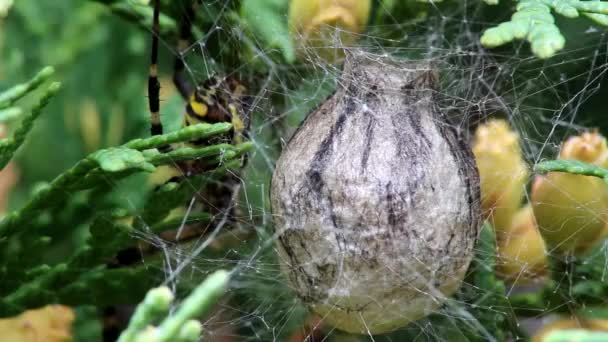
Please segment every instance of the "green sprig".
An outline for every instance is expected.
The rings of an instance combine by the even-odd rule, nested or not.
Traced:
[[[183,220],[173,219],[161,221],[175,206],[182,205],[196,187],[194,183],[202,185],[226,173],[227,169],[241,166],[240,155],[251,149],[252,144],[247,142],[239,145],[221,144],[197,148],[186,145],[164,154],[154,148],[169,144],[186,142],[194,139],[210,137],[230,131],[229,123],[194,125],[173,133],[131,141],[122,146],[94,152],[48,184],[40,187],[25,206],[19,210],[9,214],[0,221],[0,243],[4,249],[4,261],[0,267],[0,276],[11,279],[0,286],[3,294],[0,304],[0,316],[14,315],[24,310],[45,305],[49,303],[111,305],[118,303],[128,303],[142,297],[152,282],[157,281],[154,274],[143,268],[113,269],[106,266],[118,253],[133,244],[133,234],[142,229],[158,232],[180,225]],[[159,219],[144,222],[154,226],[144,228],[138,220],[132,225],[120,221],[121,216],[115,218],[102,210],[90,227],[91,236],[84,245],[72,254],[67,261],[54,265],[50,265],[29,257],[31,250],[46,248],[51,240],[42,229],[47,226],[36,223],[38,218],[60,206],[81,190],[92,189],[94,195],[96,190],[106,188],[108,179],[113,181],[135,172],[152,171],[156,165],[173,163],[180,160],[192,160],[204,157],[212,171],[189,178],[187,182],[168,183],[154,191],[143,212],[133,215],[137,218],[155,217]],[[200,335],[201,327],[195,323],[188,323],[179,331],[177,340],[197,340],[188,336]],[[188,218],[187,222],[211,221],[212,216],[206,212]],[[124,285],[129,286],[130,290],[128,296],[116,295],[116,288]],[[23,248],[6,248],[19,239],[25,239],[18,244]],[[95,301],[91,304],[90,293],[95,293]]]
[[[12,158],[17,149],[22,145],[32,128],[35,121],[40,115],[43,109],[49,102],[51,98],[57,94],[61,87],[60,83],[56,82],[51,84],[36,105],[32,109],[30,113],[24,117],[20,125],[15,132],[13,137],[4,139],[0,141],[0,169],[4,168]],[[4,98],[4,103],[10,105],[19,98],[36,87],[39,82],[43,82],[47,76],[41,76],[41,74],[46,75],[50,75],[48,70],[52,73],[52,69],[43,69],[48,71],[39,73],[32,81],[20,87],[16,90],[10,90],[10,94]]]
[[[489,48],[500,46],[517,39],[526,39],[531,45],[532,52],[540,58],[549,58],[565,47],[565,39],[555,24],[555,19],[552,14],[552,10],[559,14],[568,18],[575,18],[582,14],[602,25],[608,25],[608,2],[596,1],[564,0],[519,0],[515,12],[512,16],[510,21],[504,22],[495,27],[490,28],[485,31],[480,40],[482,45]]]
[[[178,336],[182,332],[181,328],[190,320],[201,315],[210,309],[224,293],[231,275],[226,271],[220,270],[212,274],[187,297],[174,315],[164,320],[158,328],[157,342],[173,341],[174,336]]]
[[[552,172],[563,172],[580,175],[598,177],[604,179],[608,184],[608,169],[595,165],[576,160],[552,160],[538,163],[534,168],[534,171],[539,173]]]
[[[38,88],[41,84],[48,80],[54,73],[54,67],[47,66],[35,75],[32,79],[25,83],[17,85],[4,92],[0,93],[0,109],[4,109],[9,107],[13,105],[16,101]]]
[[[132,303],[137,298],[142,298],[155,280],[148,267],[107,269],[101,265],[93,268],[81,269],[75,267],[69,263],[61,263],[53,266],[45,265],[40,267],[36,276],[29,279],[14,292],[3,295],[0,299],[0,317],[6,317],[15,315],[25,310],[42,307],[51,303],[60,303],[74,306],[83,304],[103,306]]]
[[[143,302],[138,305],[133,315],[132,316],[128,326],[119,337],[118,342],[127,342],[134,341],[138,333],[149,325],[154,323],[155,320],[167,313],[174,298],[172,293],[169,288],[163,286],[158,288],[152,289],[147,293]]]
[[[143,171],[154,171],[154,165],[169,164],[181,160],[192,160],[202,158],[210,158],[211,165],[232,159],[252,148],[251,142],[238,145],[221,144],[208,146],[200,148],[182,147],[165,154],[154,151],[139,151],[143,149],[148,149],[191,140],[220,134],[230,129],[230,124],[221,123],[219,124],[199,124],[187,127],[176,132],[144,139],[136,139],[120,147],[96,151],[56,178],[46,186],[38,191],[24,207],[5,216],[0,222],[0,239],[10,235],[20,229],[27,227],[26,222],[37,217],[41,210],[48,209],[50,204],[59,205],[74,191],[94,188],[106,179],[104,173],[116,173],[123,177],[134,172]]]
[[[124,146],[132,149],[143,150],[154,148],[170,144],[208,138],[228,132],[232,129],[232,125],[229,123],[218,123],[214,124],[200,123],[199,124],[186,127],[174,132],[161,135],[157,135],[147,138],[133,140],[125,144]]]
[[[169,289],[165,287],[160,287],[149,291],[145,299],[137,308],[127,328],[118,339],[119,342],[133,342],[138,341],[145,342],[185,341],[198,341],[202,331],[202,325],[194,319],[200,316],[209,310],[225,292],[230,276],[227,271],[219,270],[207,277],[183,302],[173,315],[166,318],[157,327],[151,326],[162,313],[166,314],[173,297]]]

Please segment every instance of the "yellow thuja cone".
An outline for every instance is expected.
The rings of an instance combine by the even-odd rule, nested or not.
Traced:
[[[371,0],[291,0],[289,14],[289,24],[292,37],[296,43],[300,55],[317,55],[330,62],[334,62],[344,56],[343,48],[353,44],[365,29],[368,21],[371,8]]]
[[[550,251],[578,254],[586,251],[600,239],[608,218],[608,188],[605,182],[599,178],[558,172],[552,172],[545,175],[536,177],[532,188],[531,201],[536,219],[541,233]],[[559,159],[580,160],[601,166],[606,166],[608,150],[605,139],[598,132],[592,132],[569,138],[562,147]]]
[[[548,266],[545,244],[538,230],[531,206],[527,205],[516,213],[509,229],[500,236],[497,242],[497,269],[498,275],[517,284],[522,285],[541,280],[547,274]]]
[[[596,131],[586,132],[578,136],[570,137],[563,145],[560,152],[560,159],[572,159],[594,164],[603,167],[608,167],[608,150],[606,138]]]
[[[102,133],[101,117],[97,105],[92,99],[86,99],[81,106],[80,113],[80,131],[84,144],[87,153],[90,153],[100,148],[101,144],[101,131]]]
[[[33,310],[29,310],[18,316],[4,319],[0,319],[0,341],[16,341],[65,342],[72,341],[72,337],[71,330],[75,315],[72,309],[68,307],[60,305],[49,305],[42,308]]]
[[[512,218],[521,206],[528,174],[527,168],[522,156],[518,135],[512,130],[507,122],[503,120],[492,120],[478,127],[475,134],[473,149],[480,175],[482,200],[482,207],[485,215],[496,229],[497,235],[501,234],[510,227]]]

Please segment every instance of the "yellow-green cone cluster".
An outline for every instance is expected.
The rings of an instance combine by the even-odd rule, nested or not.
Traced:
[[[545,175],[536,177],[532,188],[531,201],[540,231],[550,251],[562,254],[578,254],[586,251],[602,238],[608,216],[608,187],[600,178],[556,172],[552,172]],[[605,138],[596,132],[589,132],[578,136],[569,138],[564,144],[560,152],[559,159],[579,160],[605,167],[607,166],[608,152]]]
[[[80,110],[80,130],[84,145],[87,153],[92,153],[101,147],[101,135],[102,129],[100,113],[96,104],[92,99],[86,99],[83,103]]]
[[[72,341],[72,324],[75,319],[75,314],[72,309],[66,306],[58,305],[49,305],[41,308],[26,311],[17,316],[0,319],[0,341],[35,341],[58,342],[68,342]]]
[[[530,195],[530,205],[520,209],[528,176],[527,168],[523,160],[517,134],[511,130],[507,122],[503,120],[492,120],[480,126],[476,132],[473,150],[475,155],[481,179],[482,205],[487,218],[495,228],[497,237],[498,273],[505,278],[520,282],[535,279],[546,272],[547,260],[546,251],[561,254],[579,254],[586,251],[608,235],[608,187],[602,179],[594,177],[555,172],[534,178]],[[562,146],[559,159],[578,160],[608,168],[608,147],[605,138],[597,132],[587,132],[578,136],[570,137]]]
[[[482,207],[486,216],[498,232],[508,230],[515,212],[521,207],[528,175],[527,167],[523,159],[518,136],[509,126],[505,120],[492,120],[478,127],[475,136],[473,150],[480,175],[482,199]]]
[[[531,206],[528,205],[518,211],[514,217],[509,230],[500,236],[497,242],[498,249],[497,258],[497,272],[503,278],[508,279],[519,284],[524,284],[541,279],[547,273],[548,263],[546,252],[545,244],[540,233],[539,233]]]
[[[606,138],[596,131],[591,132],[586,132],[578,136],[570,137],[564,144],[560,152],[560,159],[571,159],[578,160],[604,167],[608,167],[608,150]]]
[[[495,228],[497,240],[497,274],[503,278],[521,284],[540,279],[545,275],[547,268],[547,260],[545,244],[537,228],[532,209],[529,205],[521,209],[529,173],[523,159],[518,135],[512,130],[507,122],[503,120],[491,120],[477,128],[473,148],[481,180],[482,204],[486,217]]]
[[[299,55],[304,56],[309,55],[321,57],[329,62],[334,62],[344,57],[344,49],[355,43],[359,35],[366,29],[371,7],[371,0],[291,0],[289,14],[289,24],[292,36],[297,46]]]

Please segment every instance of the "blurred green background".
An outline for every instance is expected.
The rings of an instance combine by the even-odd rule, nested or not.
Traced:
[[[102,4],[89,1],[72,1],[50,2],[17,1],[10,10],[8,17],[0,21],[1,47],[0,74],[0,87],[6,88],[18,82],[23,82],[44,66],[53,65],[57,71],[55,78],[63,82],[63,89],[37,123],[32,135],[18,156],[20,182],[11,198],[11,208],[15,208],[22,204],[34,183],[51,179],[93,150],[122,143],[131,138],[143,136],[148,129],[145,90],[149,33],[114,15]],[[87,147],[87,139],[92,140]]]

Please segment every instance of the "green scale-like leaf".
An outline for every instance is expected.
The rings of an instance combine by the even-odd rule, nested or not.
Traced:
[[[17,85],[4,92],[0,93],[0,109],[5,109],[11,106],[18,100],[39,87],[43,83],[49,79],[54,73],[54,69],[51,66],[43,68],[37,75],[35,75],[32,79],[25,83]]]
[[[156,342],[183,341],[199,341],[202,330],[202,326],[196,319],[209,310],[225,292],[230,276],[227,271],[219,270],[208,276],[182,303],[175,313],[163,320],[158,327],[152,326],[158,317],[168,313],[170,305],[174,297],[168,288],[162,287],[150,290],[147,294],[143,302],[138,305],[127,328],[118,339],[119,342],[133,342],[137,341]]]
[[[559,29],[555,24],[555,20],[551,12],[552,10],[561,15],[570,18],[575,18],[582,14],[602,25],[608,25],[608,3],[600,1],[556,0],[519,0],[515,11],[510,21],[502,23],[485,31],[481,38],[482,45],[490,48],[499,46],[517,39],[526,39],[531,45],[532,52],[540,58],[549,58],[564,47],[566,41]]]
[[[251,142],[238,145],[223,144],[207,146],[198,148],[182,147],[165,154],[151,151],[147,153],[140,151],[144,149],[149,149],[167,145],[173,143],[184,142],[204,138],[223,133],[230,130],[230,124],[221,123],[219,124],[197,124],[169,134],[157,136],[145,139],[137,139],[130,142],[121,147],[102,150],[95,152],[79,162],[73,167],[56,178],[47,186],[39,190],[23,208],[9,214],[0,221],[0,238],[10,235],[19,229],[23,230],[27,222],[37,216],[42,209],[47,209],[49,205],[60,205],[66,197],[71,195],[71,191],[91,189],[99,185],[100,180],[106,179],[104,173],[120,173],[122,177],[141,170],[150,172],[154,170],[154,165],[169,164],[179,161],[206,158],[210,159],[210,163],[218,163],[225,162],[237,157],[251,148]]]
[[[608,169],[595,165],[576,160],[552,160],[538,163],[534,168],[535,171],[540,173],[549,172],[564,172],[574,174],[598,177],[604,179],[608,184]]]
[[[51,84],[42,96],[37,104],[33,107],[28,115],[24,116],[19,127],[17,128],[12,137],[0,140],[0,170],[4,168],[12,158],[14,154],[23,143],[25,139],[33,127],[35,121],[40,115],[52,97],[56,95],[62,85],[56,82]],[[4,92],[0,93],[0,121],[4,121],[15,117],[21,114],[21,108],[10,107],[22,97],[33,91],[51,77],[55,70],[51,67],[46,67],[39,72],[36,76],[26,83],[18,85]]]
[[[154,170],[156,165],[168,164],[173,165],[177,161],[204,159],[208,166],[218,165],[216,169],[183,182],[166,184],[154,191],[144,211],[135,217],[144,218],[146,231],[158,232],[183,224],[184,220],[171,219],[162,221],[172,209],[183,204],[196,188],[195,183],[203,184],[217,175],[224,174],[228,168],[239,167],[241,163],[238,158],[253,146],[248,142],[237,145],[221,144],[200,147],[178,146],[189,141],[211,137],[229,132],[232,128],[228,123],[194,125],[168,134],[130,141],[123,146],[96,151],[48,184],[39,188],[23,208],[7,215],[0,223],[0,245],[7,246],[13,241],[19,241],[20,248],[3,249],[1,276],[15,280],[0,286],[2,293],[0,316],[12,315],[24,310],[55,302],[78,305],[91,302],[87,291],[95,293],[95,305],[111,305],[115,303],[134,303],[156,279],[154,273],[136,268],[120,271],[106,267],[118,252],[132,245],[135,232],[143,227],[141,220],[136,220],[133,226],[119,222],[120,218],[101,213],[90,227],[91,235],[84,245],[72,254],[66,261],[53,265],[27,257],[33,248],[43,250],[52,242],[34,223],[41,215],[54,207],[59,207],[81,190],[107,189],[106,183],[136,172],[149,172]],[[212,219],[207,212],[190,216],[185,222],[207,222]],[[112,294],[122,282],[130,289],[129,298]],[[176,147],[168,153],[160,153],[156,148],[170,145]],[[129,284],[133,274],[138,274],[140,281],[131,288]],[[27,260],[27,266],[18,268],[19,260]]]

